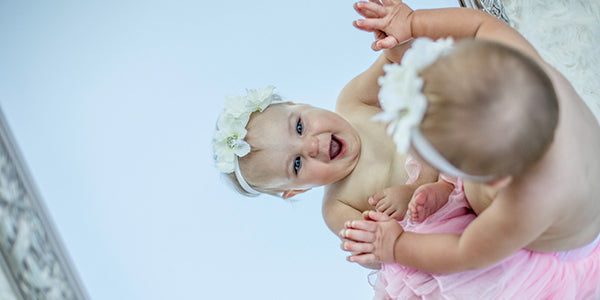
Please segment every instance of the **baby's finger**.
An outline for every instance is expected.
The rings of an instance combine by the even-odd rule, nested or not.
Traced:
[[[340,237],[346,239],[350,241],[361,242],[372,243],[375,239],[375,235],[371,232],[361,230],[349,229],[343,229],[340,233]]]
[[[387,13],[385,8],[381,5],[376,3],[370,2],[366,2],[363,1],[355,3],[354,7],[357,12],[365,17],[370,18],[380,18],[384,17]]]
[[[377,51],[383,50],[377,45],[378,41],[377,39],[377,41],[373,42],[371,46],[372,50]]]
[[[365,18],[378,18],[378,15],[374,13],[367,9],[364,9],[356,5],[355,3],[354,7],[355,11]]]
[[[382,19],[377,18],[373,18],[371,19],[361,19],[354,21],[354,26],[359,29],[367,31],[372,32],[376,30],[383,30],[386,24],[384,20]]]
[[[376,46],[380,49],[389,49],[399,44],[398,40],[392,36],[388,36],[384,38],[379,40],[376,42],[377,44]]]
[[[360,243],[349,241],[344,241],[341,246],[343,250],[348,251],[353,253],[353,255],[359,254],[362,253],[369,253],[373,251],[374,249],[373,244],[367,243]]]
[[[378,29],[373,29],[363,28],[358,26],[357,23],[358,20],[354,20],[356,21],[353,21],[353,26],[358,29],[361,30],[369,32],[376,32],[377,30]]]
[[[347,258],[349,260],[347,261],[355,262],[360,264],[364,264],[378,262],[375,255],[371,253],[366,253],[368,254],[362,254],[352,255]]]
[[[371,221],[355,220],[351,220],[353,221],[347,221],[345,224],[345,228],[348,229],[356,229],[368,231],[373,232],[377,229],[377,224]]]
[[[382,0],[382,4],[386,6],[391,6],[395,5],[394,1],[392,0]]]

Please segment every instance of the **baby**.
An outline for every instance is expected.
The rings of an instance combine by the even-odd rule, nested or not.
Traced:
[[[384,74],[382,67],[394,59],[398,62],[404,51],[410,47],[409,43],[392,48],[383,54],[365,71],[357,76],[346,85],[339,96],[335,112],[329,111],[303,104],[282,101],[278,95],[273,93],[274,88],[270,87],[260,90],[249,90],[245,97],[227,97],[225,104],[225,109],[219,118],[213,141],[216,162],[219,169],[240,192],[246,195],[257,195],[262,193],[289,198],[315,187],[324,186],[323,215],[327,225],[336,234],[342,229],[345,221],[362,219],[362,212],[374,209],[367,201],[372,195],[390,186],[401,186],[394,189],[394,203],[386,204],[384,211],[394,218],[402,219],[407,209],[407,204],[416,188],[421,184],[438,180],[438,172],[427,166],[423,167],[417,180],[411,185],[401,185],[407,181],[408,177],[404,166],[407,155],[398,153],[390,136],[386,134],[385,124],[370,121],[372,117],[382,111],[377,96],[379,89],[377,79]],[[385,200],[378,205],[381,209]]]
[[[565,78],[540,58],[535,50],[521,35],[504,23],[484,13],[469,9],[412,10],[400,1],[385,0],[382,4],[375,2],[358,2],[355,9],[367,18],[354,23],[359,29],[384,33],[372,46],[375,50],[389,48],[401,41],[425,36],[435,39],[450,36],[459,41],[452,48],[440,42],[422,49],[421,55],[431,56],[430,49],[442,47],[429,64],[417,70],[415,77],[422,78],[423,84],[414,99],[422,95],[425,102],[421,118],[406,130],[411,151],[416,157],[444,173],[464,179],[464,191],[470,205],[478,216],[467,226],[462,234],[421,234],[404,231],[397,222],[378,212],[370,212],[364,215],[369,220],[348,222],[339,235],[351,241],[343,242],[343,248],[354,253],[349,259],[358,263],[393,262],[432,273],[450,273],[487,267],[504,259],[522,248],[542,252],[553,252],[561,260],[580,260],[591,255],[597,255],[600,229],[600,161],[596,158],[600,145],[600,126],[590,111]],[[444,192],[422,203],[434,211],[448,199]],[[389,73],[383,81],[382,90],[394,80]]]

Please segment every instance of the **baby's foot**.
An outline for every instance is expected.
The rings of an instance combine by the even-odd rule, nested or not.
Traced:
[[[368,203],[373,206],[375,210],[386,214],[390,217],[399,221],[403,219],[407,209],[407,204],[415,188],[408,185],[402,185],[400,186],[393,186],[380,191],[368,198]]]
[[[440,208],[447,203],[449,194],[453,191],[454,186],[442,180],[432,183],[423,185],[416,190],[408,206],[408,215],[410,220],[416,222],[421,222]]]

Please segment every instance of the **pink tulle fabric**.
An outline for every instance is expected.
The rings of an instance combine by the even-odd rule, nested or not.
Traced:
[[[375,290],[375,299],[600,299],[600,247],[596,246],[589,256],[573,261],[561,261],[552,253],[542,253],[525,250],[520,250],[497,264],[483,269],[451,274],[432,274],[423,272],[397,264],[383,264],[382,269],[373,274],[370,279],[376,274],[376,282],[372,284]],[[400,222],[405,231],[421,233],[461,233],[476,216],[471,211],[463,191],[462,181],[444,178],[444,180],[453,181],[455,188],[449,197],[448,203],[421,223],[413,223],[406,219]],[[408,159],[406,167],[413,182],[421,169],[414,160]]]

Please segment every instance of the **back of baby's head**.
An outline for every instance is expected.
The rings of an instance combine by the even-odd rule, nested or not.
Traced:
[[[545,152],[552,141],[558,118],[558,103],[551,81],[542,69],[530,58],[513,49],[495,42],[476,40],[467,40],[456,44],[454,50],[421,72],[424,82],[423,91],[429,102],[420,130],[440,153],[451,163],[466,172],[475,175],[502,175],[517,174],[539,159]]]

